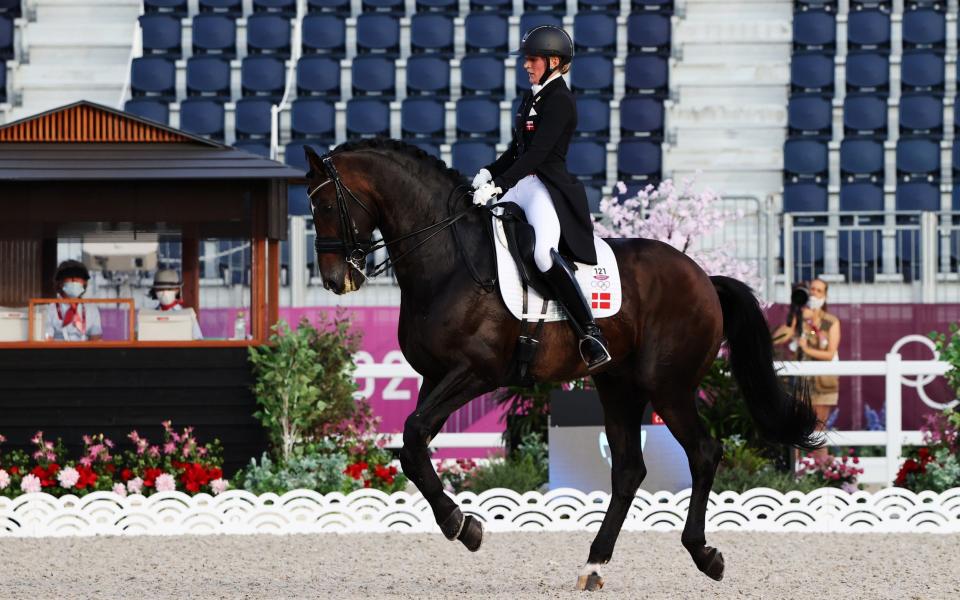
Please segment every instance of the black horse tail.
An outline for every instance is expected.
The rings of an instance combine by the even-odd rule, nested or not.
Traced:
[[[772,442],[787,444],[805,449],[814,449],[823,445],[822,436],[815,432],[817,422],[805,378],[796,378],[792,392],[784,389],[773,367],[773,350],[771,337],[765,317],[750,287],[738,280],[723,276],[711,276],[711,280],[717,291],[722,309],[724,334],[729,348],[731,369],[745,399],[748,409],[762,436]]]

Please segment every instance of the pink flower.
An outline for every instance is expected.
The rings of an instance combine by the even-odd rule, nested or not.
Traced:
[[[0,469],[0,491],[8,487],[10,483],[10,477],[6,470]]]
[[[26,493],[36,493],[41,491],[41,483],[38,477],[32,474],[26,474],[21,481],[21,490]]]
[[[79,480],[80,476],[78,471],[72,467],[67,467],[57,472],[57,478],[61,486],[66,489],[72,488]]]
[[[82,466],[89,467],[92,465],[92,459],[89,457],[82,457],[79,462]]]
[[[143,485],[143,480],[139,477],[135,477],[127,482],[127,490],[132,494],[137,494],[141,493]]]
[[[218,478],[210,482],[210,486],[212,490],[214,495],[218,495],[224,492],[228,487],[228,482],[222,478]]]
[[[167,491],[172,491],[176,489],[176,485],[174,477],[168,473],[163,473],[156,478],[155,485],[158,492]]]
[[[163,453],[167,455],[173,454],[176,450],[176,444],[173,442],[168,442],[164,444]]]
[[[113,487],[112,491],[117,495],[123,497],[127,497],[127,490],[123,483],[116,483]]]
[[[156,446],[150,446],[149,449],[149,455],[154,458],[159,458],[160,456],[160,452],[158,447]]]
[[[31,443],[35,444],[39,444],[42,439],[43,432],[42,431],[38,431],[31,439]]]
[[[0,443],[4,443],[6,440],[6,438],[2,435],[0,435]]]

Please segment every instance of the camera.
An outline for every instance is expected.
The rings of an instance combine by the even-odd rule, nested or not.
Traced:
[[[807,304],[810,294],[809,288],[803,283],[793,285],[790,300],[790,308],[787,317],[786,325],[796,328],[798,336],[801,330],[800,327],[802,311],[803,307]]]

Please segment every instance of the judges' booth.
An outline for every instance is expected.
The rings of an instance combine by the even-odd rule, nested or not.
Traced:
[[[46,439],[60,437],[76,451],[83,434],[102,433],[121,441],[132,429],[160,442],[162,420],[172,420],[175,427],[194,426],[202,441],[217,437],[223,442],[228,473],[265,448],[265,435],[252,414],[256,409],[246,346],[265,342],[277,318],[281,239],[286,237],[287,184],[303,174],[276,162],[96,104],[81,102],[0,127],[0,432],[11,446],[27,448],[34,432],[43,429]],[[88,276],[83,294],[57,280],[58,267],[67,264],[60,274]],[[178,300],[164,307],[156,296],[161,283],[180,292]]]

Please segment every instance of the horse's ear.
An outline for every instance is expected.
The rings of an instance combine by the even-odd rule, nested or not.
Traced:
[[[322,172],[323,170],[321,158],[313,148],[309,145],[304,145],[303,147],[307,161],[313,171],[318,172]]]

